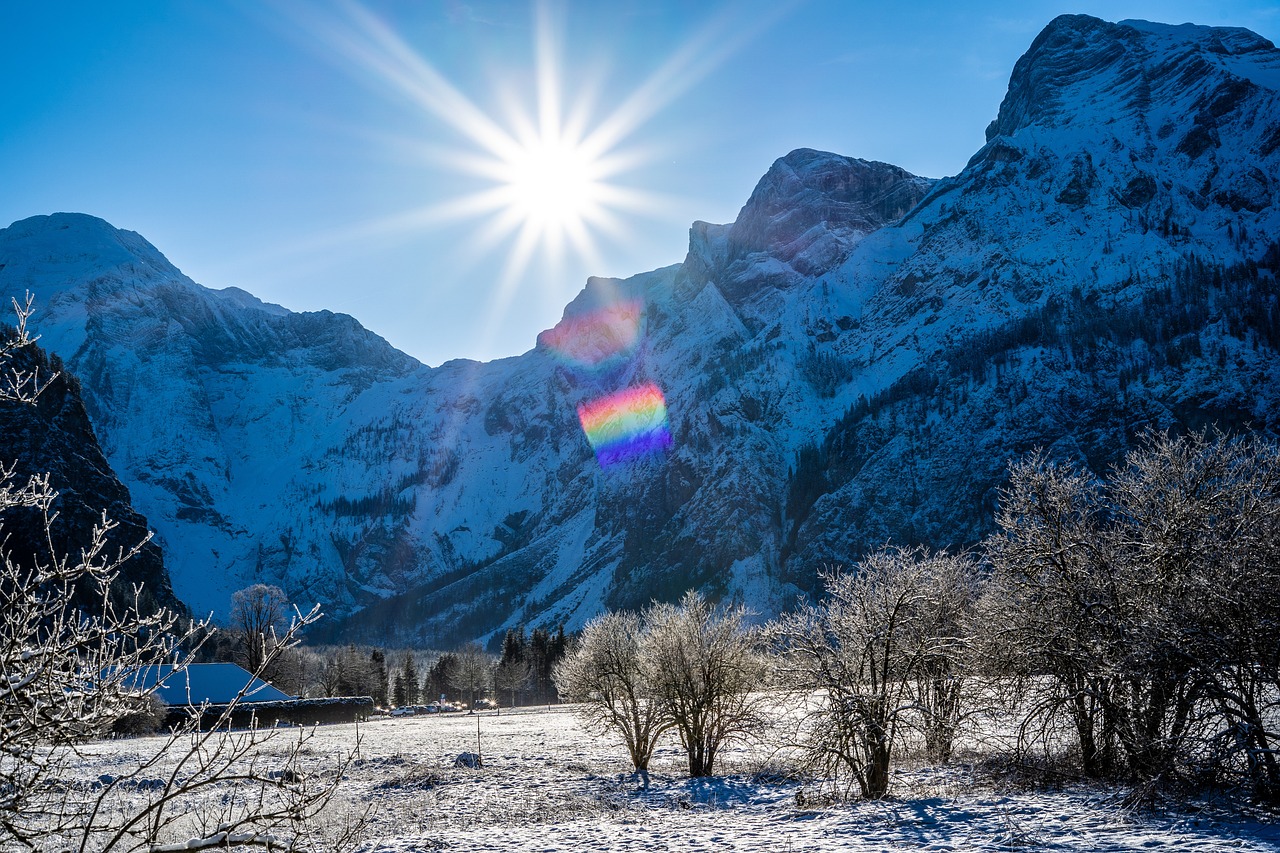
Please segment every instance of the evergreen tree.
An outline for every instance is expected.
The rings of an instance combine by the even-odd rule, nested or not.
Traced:
[[[452,653],[445,653],[440,656],[429,671],[426,681],[429,693],[433,699],[441,696],[445,696],[449,694],[454,672],[457,666],[457,657]]]
[[[534,630],[529,640],[526,659],[529,665],[534,692],[534,700],[540,704],[559,701],[552,675],[555,666],[564,655],[567,649],[567,640],[562,624],[553,636],[546,628],[539,628]]]
[[[532,670],[530,664],[528,650],[528,641],[523,625],[517,628],[508,629],[504,637],[501,656],[495,672],[495,679],[501,683],[501,689],[508,693],[508,705],[513,706],[524,703],[530,699],[529,686],[532,681]]]
[[[385,653],[380,649],[375,649],[371,652],[370,659],[372,679],[370,694],[374,700],[376,706],[385,707],[388,702],[388,674],[386,664]]]
[[[405,704],[411,705],[418,703],[420,696],[420,689],[416,665],[412,652],[406,652],[403,661],[400,673],[400,677],[404,694]]]

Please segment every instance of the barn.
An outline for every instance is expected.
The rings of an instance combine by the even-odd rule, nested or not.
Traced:
[[[152,691],[169,709],[166,726],[178,725],[195,713],[199,713],[201,728],[221,727],[246,728],[286,724],[295,725],[346,722],[367,719],[374,709],[371,697],[336,697],[304,699],[291,696],[233,663],[193,663],[180,668],[170,665],[155,665],[137,669],[133,684],[139,692]]]
[[[264,681],[255,677],[235,663],[214,663],[192,663],[175,671],[174,665],[154,665],[139,669],[135,684],[139,690],[151,690],[158,682],[163,681],[155,691],[155,695],[171,708],[190,706],[231,704],[243,691],[242,703],[278,702],[291,700],[295,698]]]

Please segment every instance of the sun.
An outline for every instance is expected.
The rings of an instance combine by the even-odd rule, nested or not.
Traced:
[[[677,199],[636,184],[636,176],[651,166],[668,141],[639,146],[631,137],[657,113],[768,26],[773,16],[755,16],[744,29],[731,24],[727,12],[712,16],[630,92],[616,92],[602,112],[595,71],[576,69],[570,76],[564,73],[567,6],[554,0],[530,0],[534,65],[509,75],[496,75],[496,110],[487,109],[442,74],[394,28],[364,5],[367,0],[335,0],[334,5],[298,5],[289,21],[304,34],[313,35],[329,60],[340,60],[384,91],[397,93],[458,137],[454,142],[444,137],[393,140],[396,144],[433,167],[470,181],[472,189],[346,230],[353,236],[408,232],[452,222],[475,222],[457,248],[457,255],[475,260],[502,258],[489,312],[495,317],[506,311],[532,268],[554,302],[564,296],[558,288],[570,256],[580,268],[603,269],[602,246],[607,243],[626,245],[634,236],[634,217],[662,219],[676,209]]]
[[[580,228],[596,214],[607,192],[600,163],[588,150],[573,141],[554,137],[531,140],[509,155],[503,170],[510,203],[520,218],[542,232],[568,232]]]

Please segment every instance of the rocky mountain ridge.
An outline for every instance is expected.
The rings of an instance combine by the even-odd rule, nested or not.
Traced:
[[[75,214],[25,220],[0,233],[0,287],[39,294],[44,341],[84,378],[86,402],[111,460],[158,531],[180,595],[198,611],[224,608],[229,591],[259,580],[281,584],[297,601],[327,603],[331,637],[446,645],[522,623],[578,625],[602,608],[636,606],[695,586],[770,613],[815,587],[818,571],[891,541],[960,547],[984,534],[1007,460],[1038,446],[1105,470],[1143,429],[1210,425],[1278,431],[1277,274],[1280,269],[1280,51],[1247,30],[1061,17],[1052,21],[1019,62],[986,143],[959,175],[934,182],[886,165],[801,148],[776,162],[731,225],[694,224],[684,262],[623,280],[593,279],[528,354],[485,364],[419,365],[341,314],[294,314],[235,290],[211,291],[186,279],[141,238]],[[671,447],[602,468],[578,421],[579,407],[634,388],[661,389]]]
[[[0,551],[24,570],[63,557],[75,559],[105,515],[116,526],[107,533],[107,557],[141,546],[139,552],[123,564],[113,588],[113,603],[122,610],[136,606],[146,614],[163,607],[182,614],[185,609],[174,595],[160,548],[153,542],[145,542],[149,530],[147,521],[133,509],[128,490],[113,472],[100,447],[80,395],[80,384],[62,368],[62,364],[35,345],[15,351],[6,367],[32,372],[41,377],[41,392],[34,403],[0,400],[0,462],[21,484],[33,475],[49,475],[49,484],[59,495],[53,506],[53,522],[47,532],[42,514],[33,508],[14,508],[5,513]],[[88,607],[102,607],[95,589],[78,589]],[[141,592],[135,601],[133,590],[136,586]]]

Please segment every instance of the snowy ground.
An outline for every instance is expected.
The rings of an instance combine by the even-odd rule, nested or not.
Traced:
[[[727,753],[717,779],[693,781],[684,777],[679,747],[672,741],[659,751],[648,791],[632,777],[620,746],[608,738],[589,734],[567,708],[510,712],[381,719],[365,724],[321,727],[307,745],[304,758],[318,770],[360,740],[358,757],[351,765],[330,819],[371,808],[363,852],[404,853],[441,849],[477,851],[771,851],[827,850],[1214,851],[1280,851],[1280,821],[1241,812],[1227,802],[1201,802],[1183,809],[1134,812],[1123,807],[1121,792],[1072,787],[1052,792],[1003,789],[960,768],[907,768],[896,775],[894,798],[886,802],[824,805],[817,785],[786,772],[787,762],[761,743]],[[93,774],[122,771],[148,751],[149,739],[97,743],[84,754]],[[484,767],[477,770],[454,767],[458,753],[477,751],[477,721]]]

